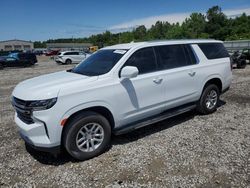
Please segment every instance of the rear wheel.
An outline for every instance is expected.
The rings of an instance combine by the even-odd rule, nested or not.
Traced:
[[[97,113],[93,112],[83,112],[74,118],[65,128],[63,135],[63,142],[64,146],[69,154],[76,159],[81,160],[85,160],[96,156],[104,152],[108,146],[110,142],[111,134],[111,128],[109,123],[107,119],[101,115]]]
[[[4,68],[4,67],[0,62],[0,70]]]
[[[72,62],[72,60],[70,59],[68,59],[64,62],[67,64],[71,64]]]
[[[208,114],[213,113],[217,109],[219,98],[219,94],[220,94],[219,90],[217,86],[213,84],[211,84],[207,86],[206,87],[203,91],[200,99],[197,104],[197,111],[201,113],[202,114]]]

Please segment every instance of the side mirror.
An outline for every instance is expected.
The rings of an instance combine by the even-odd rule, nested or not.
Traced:
[[[122,68],[120,76],[122,78],[129,78],[127,79],[132,78],[137,77],[137,76],[139,72],[137,68],[138,67],[130,66],[124,66],[126,67]]]

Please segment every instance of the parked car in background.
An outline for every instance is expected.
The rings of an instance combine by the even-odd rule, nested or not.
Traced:
[[[7,56],[5,57],[1,57],[0,60],[0,69],[3,69],[5,67],[26,67],[34,65],[34,63],[32,63],[32,61],[28,59],[18,59],[14,57]]]
[[[237,68],[245,68],[246,66],[246,55],[242,53],[238,52],[240,51],[235,51],[231,56],[231,60],[232,66],[236,65]]]
[[[47,56],[54,56],[58,54],[60,50],[51,50],[49,51],[48,51],[44,54]]]
[[[16,53],[11,53],[7,56],[10,57],[12,57],[18,60],[24,61],[28,60],[26,61],[30,61],[31,64],[33,64],[37,63],[37,59],[35,54],[33,53],[24,53],[18,52]]]
[[[36,55],[39,55],[40,56],[44,54],[43,50],[35,50],[32,52]]]
[[[73,69],[45,75],[27,80],[17,85],[12,94],[12,103],[15,109],[15,121],[19,129],[20,134],[27,144],[36,149],[56,153],[63,147],[70,155],[79,160],[85,160],[96,156],[104,152],[109,145],[112,133],[117,134],[122,134],[185,112],[195,109],[202,114],[209,114],[215,112],[218,106],[220,95],[229,89],[232,78],[232,70],[229,55],[221,41],[211,40],[172,40],[170,41],[144,42],[121,44],[103,48],[89,57]]]
[[[242,54],[244,54],[246,58],[246,60],[250,61],[250,49],[244,49],[242,52]]]
[[[57,63],[68,64],[75,63],[79,63],[89,56],[90,55],[84,52],[74,51],[65,51],[63,52],[58,53],[58,55],[55,59],[55,60]]]

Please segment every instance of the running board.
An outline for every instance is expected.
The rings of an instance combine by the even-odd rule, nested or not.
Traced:
[[[124,134],[129,132],[146,126],[164,120],[178,115],[189,111],[197,107],[196,106],[193,102],[191,105],[184,105],[180,107],[174,108],[166,111],[158,115],[144,119],[145,120],[140,121],[130,124],[120,127],[119,128],[114,130],[114,134],[117,135],[119,135]]]

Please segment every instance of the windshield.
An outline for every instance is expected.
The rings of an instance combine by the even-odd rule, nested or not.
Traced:
[[[72,72],[89,76],[95,76],[104,74],[110,71],[114,66],[121,58],[127,51],[125,50],[99,50],[86,59],[74,68],[73,68],[71,72]]]

